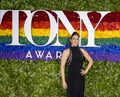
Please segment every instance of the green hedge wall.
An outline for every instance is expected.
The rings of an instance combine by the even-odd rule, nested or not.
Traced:
[[[55,61],[30,61],[10,60],[1,60],[0,63],[0,97],[65,97],[66,93],[66,91],[62,88],[60,72],[60,65]],[[89,73],[85,76],[86,80],[85,81],[85,97],[120,97],[120,92],[119,94],[120,88],[120,67],[119,63],[111,63],[107,61],[95,61]],[[85,62],[84,65],[85,68],[87,63],[87,62]]]
[[[65,90],[62,89],[60,73],[60,68],[59,64],[55,61],[48,61],[50,62],[44,61],[30,61],[10,60],[0,60],[0,97],[65,97],[66,93]],[[87,10],[90,11],[120,11],[120,1],[118,0],[1,0],[0,5],[1,9],[5,9],[24,10],[36,10],[40,9],[47,10],[63,10],[74,11],[72,10],[83,11]],[[119,94],[120,88],[120,63],[113,63],[106,61],[95,61],[93,66],[90,71],[86,76],[85,87],[85,97],[120,97],[120,92]]]
[[[83,11],[85,10],[96,11],[100,10],[102,11],[106,10],[109,11],[107,10],[112,11],[120,11],[120,1],[118,0],[1,0],[0,5],[1,5],[1,9],[17,9],[21,10],[19,9],[24,10],[24,9],[33,10],[39,9],[48,10],[70,10],[68,11],[79,10],[77,11],[81,10]]]

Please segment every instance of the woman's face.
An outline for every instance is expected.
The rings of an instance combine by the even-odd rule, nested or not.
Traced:
[[[76,35],[74,35],[70,41],[71,42],[71,46],[78,46],[79,44],[79,37]]]

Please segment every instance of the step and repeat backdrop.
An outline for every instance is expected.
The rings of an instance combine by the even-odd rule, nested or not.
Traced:
[[[70,46],[69,43],[69,38],[71,34],[75,31],[79,33],[80,37],[80,40],[79,47],[84,48],[91,56],[94,60],[108,60],[112,62],[120,62],[120,12],[100,11],[93,12],[89,11],[69,11],[49,10],[0,10],[0,59],[5,59],[26,60],[53,60],[60,59],[62,54],[62,51]]]

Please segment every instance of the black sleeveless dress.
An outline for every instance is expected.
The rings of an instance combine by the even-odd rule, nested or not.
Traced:
[[[77,47],[72,47],[70,48],[72,52],[72,60],[69,66],[68,65],[68,70],[66,79],[67,85],[67,97],[84,97],[84,78],[83,74],[82,76],[80,72],[82,68],[83,62],[83,58],[81,50]]]

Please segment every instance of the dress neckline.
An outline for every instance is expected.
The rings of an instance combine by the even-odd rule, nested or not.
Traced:
[[[69,48],[74,49],[79,49],[79,47],[77,46],[72,46]]]

